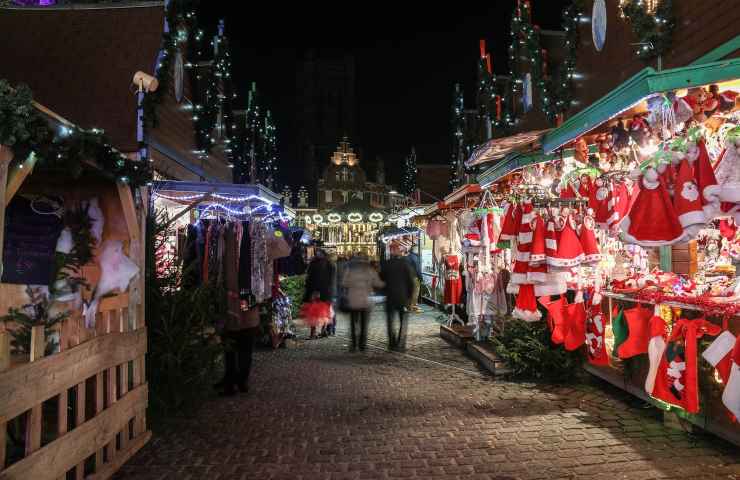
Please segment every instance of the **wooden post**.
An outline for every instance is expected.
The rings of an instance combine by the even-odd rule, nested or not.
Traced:
[[[4,371],[10,368],[10,334],[6,331],[0,331],[0,372]],[[7,430],[7,426],[6,422],[0,422],[0,471],[2,471],[4,467],[6,454]]]
[[[84,380],[76,386],[77,393],[76,414],[76,424],[75,428],[79,428],[85,421],[86,399],[86,383]],[[82,480],[84,477],[84,468],[85,460],[83,459],[76,467],[76,480]]]
[[[8,147],[0,144],[0,199],[4,199],[6,194],[7,180],[8,167],[13,158],[13,151]],[[2,265],[4,238],[5,210],[5,202],[0,200],[0,276],[2,273]]]
[[[26,429],[26,441],[25,450],[27,456],[39,449],[41,445],[42,417],[42,404],[33,405],[28,414]],[[31,335],[30,362],[33,362],[43,358],[45,347],[45,334],[43,325],[32,326]]]

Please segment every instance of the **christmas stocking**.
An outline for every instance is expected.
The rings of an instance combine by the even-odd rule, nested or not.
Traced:
[[[624,319],[624,311],[622,308],[612,321],[612,327],[614,342],[612,353],[612,357],[618,357],[618,353],[619,349],[624,342],[627,338],[629,332],[628,331],[627,324]]]
[[[605,326],[601,306],[598,302],[593,301],[589,309],[587,317],[585,339],[587,347],[587,357],[590,364],[597,365],[609,365],[608,355],[606,351],[604,338]]]
[[[562,344],[565,340],[566,333],[564,316],[567,303],[565,296],[561,296],[556,300],[552,300],[551,297],[541,297],[539,300],[542,305],[547,309],[548,313],[547,321],[551,332],[551,341],[555,344]]]
[[[726,407],[736,418],[740,416],[740,336],[738,336],[731,357],[731,368],[728,381],[727,382],[722,397],[722,402]]]
[[[724,331],[721,335],[718,336],[706,350],[702,353],[702,357],[716,369],[720,376],[722,382],[726,385],[729,379],[732,365],[732,352],[735,346],[736,340],[735,336],[728,331]]]
[[[564,314],[566,326],[566,332],[564,344],[566,350],[571,351],[578,349],[585,342],[586,326],[586,312],[583,301],[565,306],[564,310]]]
[[[650,309],[639,305],[634,308],[625,311],[624,314],[628,327],[628,337],[620,346],[618,350],[619,358],[623,359],[630,358],[637,355],[647,353],[649,340],[649,322],[652,315]]]
[[[654,389],[655,381],[660,363],[661,358],[665,351],[666,345],[665,337],[666,335],[666,326],[665,322],[660,316],[659,306],[656,304],[654,313],[649,322],[649,341],[648,346],[649,368],[645,384],[645,390],[648,394],[652,394]]]

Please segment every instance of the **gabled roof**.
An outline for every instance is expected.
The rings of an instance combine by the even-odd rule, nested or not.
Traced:
[[[136,98],[132,89],[132,77],[139,70],[152,74],[161,43],[164,19],[164,7],[162,2],[141,2],[129,4],[97,5],[48,8],[0,8],[0,59],[0,78],[7,78],[12,84],[25,83],[31,87],[36,101],[49,107],[63,117],[85,129],[96,128],[103,129],[115,147],[124,152],[132,152],[138,149],[136,138]]]

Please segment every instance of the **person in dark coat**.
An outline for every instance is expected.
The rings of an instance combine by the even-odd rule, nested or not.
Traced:
[[[409,263],[402,255],[401,246],[393,242],[390,247],[391,258],[381,266],[381,278],[386,286],[386,312],[388,333],[389,349],[399,351],[405,351],[407,324],[405,311],[413,294],[415,273]],[[399,319],[399,329],[395,330],[394,321],[397,315]]]
[[[413,248],[413,244],[409,244],[408,252],[405,257],[406,260],[412,268],[414,275],[414,289],[409,305],[409,310],[415,313],[422,313],[421,309],[418,305],[418,301],[422,279],[421,265],[420,258]]]
[[[308,302],[317,299],[323,302],[332,302],[333,292],[333,288],[335,280],[335,268],[329,259],[327,254],[323,249],[319,249],[314,257],[311,261],[308,267],[303,301]],[[317,338],[315,326],[311,328],[310,338]]]

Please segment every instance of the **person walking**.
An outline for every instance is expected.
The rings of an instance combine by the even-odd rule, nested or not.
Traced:
[[[398,243],[392,243],[390,247],[391,258],[381,265],[381,280],[385,282],[386,302],[386,309],[389,349],[399,351],[405,351],[407,325],[405,309],[408,305],[413,293],[414,283],[414,273],[408,262],[402,255],[402,249]],[[394,321],[397,315],[399,319],[399,329],[395,330]]]
[[[323,302],[332,302],[332,288],[334,280],[335,266],[331,263],[325,250],[318,249],[308,268],[305,286],[305,291],[303,301],[304,303],[316,300]],[[312,326],[310,330],[310,339],[318,338],[316,331],[316,326]]]
[[[414,245],[410,242],[405,258],[411,267],[414,273],[413,290],[409,305],[409,311],[416,313],[422,313],[422,309],[418,306],[418,302],[422,278],[420,259],[418,255],[414,250]]]
[[[362,254],[358,254],[345,265],[341,285],[344,290],[343,297],[344,307],[350,315],[350,328],[351,342],[350,351],[355,351],[358,347],[361,352],[366,349],[369,316],[372,305],[370,298],[374,290],[384,286],[377,273],[370,264],[366,256]]]
[[[242,392],[248,392],[248,383],[252,362],[253,351],[260,324],[259,307],[255,306],[249,310],[235,315],[230,314],[226,322],[222,337],[225,343],[224,361],[225,373],[220,396],[231,396],[236,394],[237,389]]]

